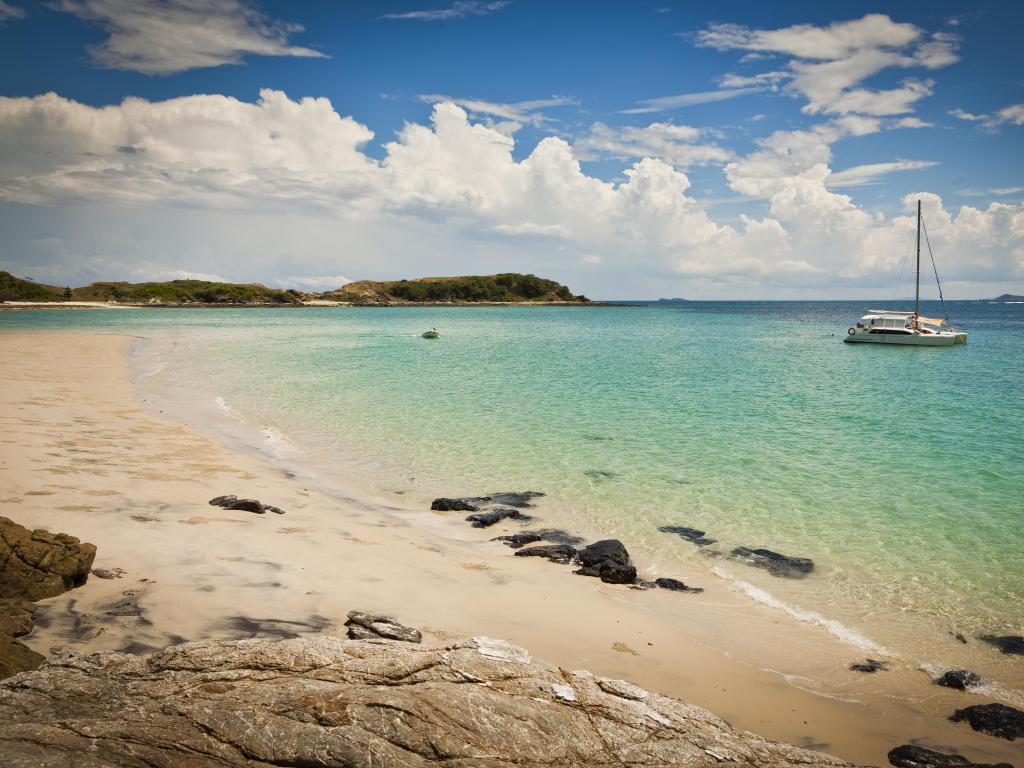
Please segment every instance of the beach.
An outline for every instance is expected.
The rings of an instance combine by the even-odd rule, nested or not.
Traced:
[[[124,334],[11,332],[0,334],[4,359],[2,480],[3,514],[25,526],[69,533],[98,546],[95,568],[111,572],[114,578],[92,578],[81,588],[44,602],[27,643],[38,652],[120,650],[142,653],[190,640],[325,633],[340,637],[348,610],[387,613],[424,632],[426,642],[481,635],[506,639],[553,663],[623,679],[706,708],[737,726],[770,738],[820,749],[855,762],[881,764],[888,749],[910,742],[953,748],[977,761],[1013,760],[1015,747],[946,721],[953,709],[991,699],[932,686],[930,674],[894,657],[885,674],[856,674],[846,668],[864,654],[820,627],[799,622],[695,571],[668,574],[707,589],[700,595],[635,590],[573,575],[570,569],[533,558],[519,558],[491,538],[523,529],[513,520],[479,531],[463,521],[464,514],[429,512],[429,499],[405,499],[368,484],[323,488],[252,453],[233,449],[192,425],[165,418],[158,402],[142,402],[133,381],[130,354],[140,339]],[[206,503],[222,493],[257,499],[285,510],[283,515],[228,511]],[[479,492],[524,491],[528,488],[480,488]]]

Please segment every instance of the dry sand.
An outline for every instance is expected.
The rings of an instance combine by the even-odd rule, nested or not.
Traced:
[[[128,352],[135,340],[127,336],[67,333],[0,333],[0,352],[5,360],[0,406],[0,513],[24,525],[69,533],[98,545],[97,569],[122,569],[117,579],[90,578],[86,586],[44,603],[27,643],[44,654],[54,648],[146,651],[184,640],[323,632],[338,634],[349,609],[388,613],[425,632],[425,640],[481,635],[505,638],[556,664],[624,679],[705,707],[735,724],[767,737],[827,751],[855,762],[884,764],[888,749],[907,742],[956,750],[979,762],[1020,761],[1020,748],[945,720],[955,708],[988,701],[984,697],[932,686],[928,674],[891,658],[892,670],[866,676],[846,669],[865,654],[814,627],[747,600],[718,579],[699,595],[607,585],[536,558],[519,558],[489,538],[519,529],[515,522],[482,531],[470,528],[458,513],[434,514],[417,502],[407,510],[360,490],[342,497],[313,487],[256,456],[236,451],[191,427],[165,420],[141,407],[131,380]],[[225,511],[206,502],[220,493],[256,498],[287,510],[284,516]],[[699,574],[668,574],[691,582]]]

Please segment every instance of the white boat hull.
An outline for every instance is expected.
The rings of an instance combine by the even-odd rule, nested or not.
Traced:
[[[933,334],[922,334],[918,333],[906,334],[884,334],[864,332],[846,335],[844,341],[850,343],[863,343],[886,344],[941,347],[967,343],[967,334],[958,332],[945,332]]]

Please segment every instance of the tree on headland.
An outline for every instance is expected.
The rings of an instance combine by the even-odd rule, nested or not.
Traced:
[[[70,301],[72,298],[72,290],[68,285],[64,290],[63,296],[65,301]]]

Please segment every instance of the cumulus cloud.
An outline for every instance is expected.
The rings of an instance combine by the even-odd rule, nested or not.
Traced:
[[[380,161],[363,151],[373,134],[353,118],[340,116],[326,99],[291,100],[282,92],[264,90],[255,104],[213,94],[152,102],[134,98],[108,107],[91,107],[51,94],[30,98],[0,98],[0,200],[19,203],[16,227],[41,205],[39,230],[79,248],[78,233],[61,233],[51,224],[57,216],[85,205],[117,219],[120,240],[99,242],[92,255],[73,255],[79,263],[128,271],[139,253],[146,253],[150,272],[162,267],[153,254],[155,231],[174,248],[162,268],[234,276],[240,263],[270,265],[244,279],[278,279],[299,286],[332,287],[339,277],[403,265],[412,274],[435,271],[472,251],[477,268],[585,269],[587,275],[609,274],[696,280],[765,291],[771,286],[818,286],[820,294],[834,293],[836,284],[875,285],[892,276],[913,241],[906,219],[867,211],[829,186],[835,176],[841,188],[897,169],[892,162],[831,173],[833,143],[884,128],[885,119],[851,115],[802,131],[779,131],[761,140],[753,152],[728,158],[723,170],[733,192],[766,201],[763,214],[748,210],[734,225],[715,221],[692,191],[684,166],[707,136],[701,129],[660,122],[636,129],[594,128],[594,146],[584,151],[553,135],[518,160],[514,138],[472,119],[458,104],[435,103],[429,124],[409,123],[384,148]],[[947,211],[937,197],[923,194],[932,242],[939,253],[958,253],[951,278],[980,274],[992,279],[1024,280],[1024,206],[1004,204]],[[583,172],[579,159],[588,151],[633,158],[620,181],[606,181]]]
[[[465,0],[454,3],[447,8],[405,12],[399,12],[383,14],[381,19],[397,20],[442,21],[463,18],[469,16],[484,16],[499,10],[511,4],[511,0],[495,0],[491,2],[482,2],[478,0]]]
[[[912,111],[916,102],[931,93],[931,81],[906,78],[898,88],[878,90],[861,86],[865,80],[888,68],[921,68],[933,70],[958,62],[959,37],[947,32],[937,32],[929,35],[913,24],[895,22],[883,14],[869,14],[858,20],[836,22],[826,26],[802,24],[774,30],[755,29],[735,24],[714,24],[697,34],[697,45],[722,51],[743,50],[759,56],[790,56],[786,71],[777,69],[751,76],[727,75],[721,81],[724,88],[754,84],[776,87],[784,81],[786,91],[807,99],[802,111],[810,114],[864,114],[880,116],[905,114]],[[743,58],[750,61],[750,53]]]
[[[107,39],[89,49],[94,62],[104,67],[141,72],[152,75],[167,75],[193,69],[241,63],[245,55],[312,57],[324,57],[323,53],[304,47],[291,45],[287,42],[291,35],[304,29],[301,25],[272,19],[245,0],[61,0],[54,6],[108,32]]]
[[[669,123],[656,122],[644,127],[630,127],[614,128],[599,122],[592,125],[590,133],[577,140],[574,145],[577,156],[583,160],[610,158],[625,160],[647,157],[659,158],[678,168],[724,162],[732,158],[732,152],[712,142],[699,142],[709,136],[707,130]]]

